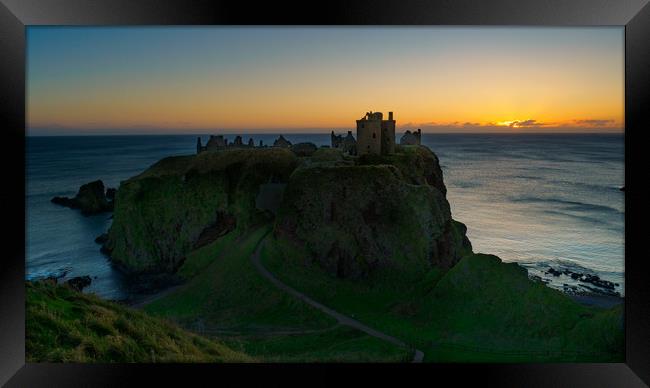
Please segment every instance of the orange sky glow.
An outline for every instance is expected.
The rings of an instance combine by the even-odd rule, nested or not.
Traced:
[[[459,29],[353,29],[298,29],[294,28],[240,29],[208,28],[176,29],[177,35],[163,29],[81,29],[63,30],[34,28],[28,32],[27,128],[35,133],[77,132],[90,133],[113,129],[127,129],[135,133],[250,132],[270,131],[315,132],[352,128],[365,111],[393,111],[400,130],[420,128],[425,132],[620,132],[624,129],[624,73],[622,28]]]

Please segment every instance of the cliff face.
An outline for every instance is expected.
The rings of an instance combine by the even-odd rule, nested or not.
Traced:
[[[432,265],[444,268],[452,267],[471,247],[465,235],[465,226],[452,219],[440,168],[437,157],[426,146],[397,147],[395,154],[386,157],[370,156],[357,159],[344,159],[338,150],[320,149],[308,157],[298,157],[287,148],[237,149],[204,153],[194,156],[165,158],[141,174],[122,183],[117,193],[113,222],[105,248],[122,268],[131,272],[158,272],[173,273],[191,250],[235,228],[244,231],[259,223],[268,221],[272,213],[277,213],[274,232],[305,244],[317,262],[328,271],[342,277],[360,277],[369,275],[377,266],[420,268],[424,270]],[[286,185],[277,209],[263,212],[261,203],[274,203],[268,183]],[[268,191],[269,198],[260,198]]]
[[[173,273],[192,249],[236,228],[245,229],[265,219],[264,212],[256,208],[255,203],[260,185],[269,182],[286,182],[297,163],[297,158],[289,150],[273,148],[256,150],[235,149],[218,152],[207,152],[194,156],[172,157],[163,159],[141,174],[122,183],[116,197],[113,223],[108,234],[108,239],[104,247],[116,264],[128,272],[141,273]]]
[[[381,266],[399,269],[404,267],[425,269],[432,265],[443,268],[450,268],[466,253],[471,251],[471,245],[465,236],[466,226],[452,219],[440,168],[437,157],[426,147],[398,147],[395,154],[385,157],[371,155],[360,158],[355,166],[322,166],[300,168],[292,176],[286,189],[275,227],[276,234],[304,243],[318,263],[329,272],[338,276],[355,278],[369,275],[376,268]]]

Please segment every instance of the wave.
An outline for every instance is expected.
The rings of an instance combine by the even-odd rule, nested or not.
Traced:
[[[454,187],[461,188],[474,188],[478,187],[483,186],[483,183],[476,181],[459,181],[457,182],[450,182],[450,184],[449,185]]]
[[[613,207],[583,202],[572,201],[554,198],[531,197],[527,196],[523,197],[516,197],[509,199],[513,202],[526,203],[531,203],[554,204],[562,206],[564,210],[584,212],[603,212],[613,214],[624,214],[623,212]]]

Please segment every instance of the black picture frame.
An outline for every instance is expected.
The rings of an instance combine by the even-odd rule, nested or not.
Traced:
[[[645,145],[643,141],[649,100],[650,79],[650,7],[647,0],[574,0],[412,1],[334,1],[306,2],[299,4],[269,2],[258,4],[230,1],[136,0],[0,0],[0,111],[2,134],[3,187],[0,191],[4,226],[2,236],[3,255],[0,260],[0,384],[19,387],[46,386],[120,386],[145,381],[147,385],[191,384],[192,379],[205,378],[206,385],[221,385],[231,378],[239,384],[255,379],[264,384],[294,383],[304,385],[364,382],[366,386],[372,379],[405,383],[417,376],[434,384],[453,380],[454,385],[470,382],[501,386],[605,386],[609,387],[644,386],[650,382],[650,285],[647,281],[648,263],[643,250],[646,213],[644,201],[647,196],[643,159]],[[482,364],[358,365],[135,365],[25,364],[25,292],[24,288],[25,228],[25,27],[31,25],[203,25],[210,24],[251,25],[493,25],[530,26],[587,26],[610,25],[625,26],[625,279],[626,285],[625,310],[626,358],[623,364]]]

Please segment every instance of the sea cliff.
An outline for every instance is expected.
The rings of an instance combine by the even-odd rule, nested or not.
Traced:
[[[335,149],[320,149],[308,156],[283,148],[231,149],[163,159],[142,173],[122,183],[115,199],[114,220],[104,247],[118,266],[130,273],[174,273],[191,251],[231,231],[244,232],[259,224],[274,221],[274,234],[287,236],[309,247],[310,254],[323,269],[341,277],[366,277],[377,267],[426,269],[431,266],[449,269],[471,248],[464,225],[452,219],[438,158],[425,146],[398,146],[394,154],[387,156],[348,157]],[[272,187],[279,188],[280,194],[273,193]]]

